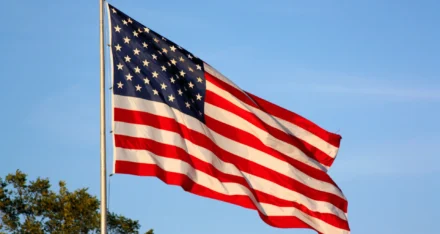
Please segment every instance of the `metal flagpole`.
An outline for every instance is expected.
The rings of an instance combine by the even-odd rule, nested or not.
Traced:
[[[103,11],[104,4],[104,0],[99,0],[100,22],[100,79],[100,173],[100,181],[101,187],[100,191],[101,195],[101,202],[100,206],[101,214],[101,234],[107,234],[107,221],[106,223],[107,216],[106,185],[106,138],[105,115],[105,71],[104,48],[104,9]]]

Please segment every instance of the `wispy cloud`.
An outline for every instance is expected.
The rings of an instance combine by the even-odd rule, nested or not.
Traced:
[[[435,173],[439,171],[438,165],[439,161],[433,157],[435,156],[425,155],[421,156],[413,155],[413,158],[405,157],[403,158],[398,155],[391,155],[383,154],[380,156],[365,155],[365,157],[359,156],[355,159],[344,160],[340,160],[335,164],[335,168],[332,168],[330,172],[336,174],[348,176],[350,179],[362,177],[404,176],[411,176]]]
[[[439,163],[440,165],[440,159],[437,152],[434,150],[439,139],[435,139],[425,142],[415,142],[409,143],[407,142],[399,144],[392,144],[371,146],[371,149],[361,150],[357,150],[351,149],[344,153],[339,155],[330,171],[330,175],[331,173],[344,180],[352,180],[366,178],[395,177],[406,177],[427,175],[440,172]],[[348,157],[345,155],[351,155]]]
[[[360,96],[384,97],[387,98],[398,98],[416,100],[423,100],[440,101],[440,89],[432,88],[417,88],[392,86],[370,85],[361,84],[357,85],[333,84],[297,84],[295,89],[310,92],[329,93],[341,95]]]
[[[283,73],[272,75],[274,77],[282,77],[278,82],[274,79],[270,84],[264,84],[264,89],[270,85],[278,85],[273,90],[278,90],[281,92],[290,92],[293,90],[297,92],[317,93],[335,96],[344,96],[364,98],[378,98],[390,100],[405,101],[417,100],[424,101],[440,101],[440,84],[437,79],[424,79],[420,77],[404,77],[400,78],[392,77],[372,77],[352,76],[343,74],[327,73],[318,73],[314,72],[293,70],[288,74]],[[279,83],[285,84],[280,88]]]

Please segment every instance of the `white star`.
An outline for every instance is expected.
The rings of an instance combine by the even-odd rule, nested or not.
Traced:
[[[186,107],[189,108],[190,108],[190,103],[186,102],[185,103]]]
[[[114,28],[116,32],[120,32],[121,29],[118,24],[115,28],[114,26]]]
[[[163,41],[167,41],[166,38],[162,37],[162,39]]]
[[[113,8],[112,7],[112,12],[115,13],[117,13],[117,11]]]
[[[145,78],[143,79],[145,84],[150,84],[150,80],[147,78]]]
[[[203,80],[201,79],[203,78],[197,77],[197,81],[200,83],[202,83]]]
[[[155,78],[157,78],[159,74],[155,71],[152,73],[152,76]]]
[[[156,38],[152,39],[157,43],[160,41]]]
[[[175,82],[175,80],[172,76],[170,80],[172,81],[170,82],[174,84]]]
[[[172,94],[168,96],[169,100],[169,102],[170,100],[172,103],[175,98]]]
[[[118,88],[121,88],[122,89],[124,84],[120,82],[118,84],[117,82]]]
[[[190,81],[188,85],[189,85],[190,88],[193,88],[194,86],[194,84]]]
[[[121,51],[121,47],[118,43],[115,47],[116,51]]]
[[[155,89],[153,89],[153,93],[154,95],[158,95],[158,91]]]
[[[188,58],[192,59],[193,57],[192,58],[191,54],[188,54]]]
[[[139,86],[139,83],[136,87],[135,85],[136,91],[141,91],[141,88],[143,87]]]
[[[184,62],[184,61],[183,57],[181,57],[178,59],[182,62]]]
[[[128,24],[126,20],[122,20],[123,24],[126,25]]]
[[[174,52],[175,52],[176,48],[174,46],[174,45],[170,47],[171,51]]]
[[[124,37],[126,38],[122,38],[124,39],[124,43],[128,43],[127,44],[131,41],[130,40],[128,37]]]
[[[180,74],[183,78],[186,73],[182,70],[181,69]]]
[[[148,66],[149,64],[150,63],[146,60],[144,60],[143,63],[144,66]]]
[[[166,71],[166,67],[165,66],[161,66],[162,70],[162,71]]]
[[[168,51],[166,48],[162,48],[162,51],[166,54]]]
[[[197,64],[196,66],[197,70],[201,70],[201,66]]]
[[[182,90],[180,89],[179,88],[178,93],[181,97],[183,94]]]
[[[188,67],[188,70],[191,72],[195,71],[190,67]]]
[[[167,86],[165,83],[162,83],[161,86],[161,88],[165,90]]]
[[[133,35],[136,37],[138,37],[138,32],[137,31],[133,31]]]
[[[134,68],[134,69],[136,73],[140,73],[140,69],[141,68],[138,67]]]
[[[131,74],[127,74],[129,75],[126,75],[126,79],[131,81],[133,76]]]
[[[145,32],[149,33],[150,31],[150,29],[146,27],[144,29]]]
[[[133,50],[133,52],[135,55],[139,55],[140,52],[141,51],[136,48],[137,49]]]
[[[130,23],[132,23],[132,21],[129,17],[127,21]]]
[[[145,42],[143,42],[143,46],[144,48],[148,48],[148,44]]]
[[[174,57],[171,61],[172,64],[175,65],[176,65],[177,62],[174,60]]]
[[[122,70],[123,68],[123,66],[120,62],[118,65],[117,63],[118,70]]]
[[[202,96],[198,93],[196,96],[197,100],[201,100]]]
[[[167,64],[168,66],[172,66],[171,65],[168,61]]]
[[[131,58],[127,55],[128,56],[124,57],[126,62],[130,62],[131,60]]]
[[[157,56],[154,54],[152,54],[153,59],[156,60],[157,60]]]

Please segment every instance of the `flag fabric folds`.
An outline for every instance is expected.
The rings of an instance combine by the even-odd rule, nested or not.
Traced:
[[[284,228],[310,228],[325,234],[350,234],[347,216],[347,200],[340,189],[327,173],[337,154],[341,137],[294,113],[243,90],[211,66],[190,52],[133,19],[108,3],[109,29],[111,51],[113,86],[112,91],[114,147],[114,173],[156,177],[167,184],[179,186],[191,193],[256,210],[264,222],[275,227]]]

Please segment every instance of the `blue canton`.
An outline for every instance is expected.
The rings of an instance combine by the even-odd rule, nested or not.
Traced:
[[[186,50],[164,37],[134,20],[113,6],[109,5],[109,11],[111,23],[111,45],[113,61],[113,91],[114,95],[130,96],[164,103],[204,122],[204,102],[206,90],[206,83],[204,75],[203,61],[193,55]]]

